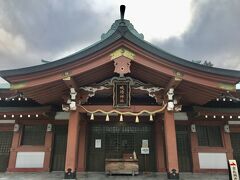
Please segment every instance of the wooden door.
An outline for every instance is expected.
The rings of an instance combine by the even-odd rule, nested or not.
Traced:
[[[12,140],[13,132],[7,131],[2,131],[4,132],[0,132],[0,172],[2,172],[6,171],[6,170],[8,166],[9,157],[11,145],[12,144]]]
[[[53,147],[52,164],[52,171],[64,171],[65,167],[66,150],[67,142],[67,136],[68,126],[66,125],[55,125],[54,128],[54,143]]]
[[[178,154],[178,158],[179,168],[180,172],[191,172],[192,170],[192,166],[191,149],[189,135],[188,130],[188,126],[178,125],[176,127],[177,148]]]

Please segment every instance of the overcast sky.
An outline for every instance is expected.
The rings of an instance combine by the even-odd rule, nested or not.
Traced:
[[[146,1],[132,0],[128,1],[120,0],[41,0],[0,0],[0,70],[17,68],[41,64],[41,59],[50,60],[52,61],[77,51],[95,42],[100,40],[101,34],[107,32],[113,22],[120,17],[119,8],[120,4],[126,4],[126,10],[125,18],[131,21],[138,32],[143,33],[146,40],[160,48],[177,56],[190,60],[209,60],[217,67],[240,70],[240,0],[150,0]]]

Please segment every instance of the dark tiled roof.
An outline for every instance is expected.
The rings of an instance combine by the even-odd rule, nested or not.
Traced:
[[[218,75],[234,77],[240,79],[240,71],[224,69],[211,67],[191,62],[187,60],[177,57],[158,48],[147,42],[143,39],[143,35],[137,32],[134,28],[132,24],[127,20],[117,20],[112,26],[110,30],[105,34],[102,35],[102,40],[82,50],[64,58],[48,63],[40,65],[24,68],[19,69],[11,70],[0,71],[0,76],[5,77],[19,75],[28,74],[36,72],[40,72],[46,70],[54,68],[76,61],[80,60],[85,57],[94,53],[110,45],[114,42],[122,38],[127,40],[133,43],[137,46],[154,55],[164,59],[168,61],[185,67],[201,71]]]

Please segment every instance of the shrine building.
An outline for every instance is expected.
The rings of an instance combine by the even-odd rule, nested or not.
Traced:
[[[0,91],[0,171],[7,172],[38,172],[63,171],[64,179],[75,179],[77,172],[105,172],[109,175],[121,173],[136,175],[145,172],[163,172],[170,179],[178,179],[183,172],[204,173],[212,172],[217,173],[228,173],[228,160],[235,159],[240,165],[240,92],[236,88],[236,84],[240,82],[240,71],[223,69],[198,64],[173,55],[158,48],[144,40],[144,36],[136,30],[129,20],[124,19],[125,6],[121,6],[121,18],[115,21],[109,31],[101,35],[101,40],[86,48],[64,58],[51,62],[35,66],[18,69],[0,71],[0,76],[9,83],[9,87],[1,86]]]

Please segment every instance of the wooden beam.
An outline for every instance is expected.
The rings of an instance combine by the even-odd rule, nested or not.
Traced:
[[[198,89],[204,90],[209,93],[215,93],[213,94],[220,93],[220,94],[226,91],[219,89],[215,88],[211,88],[207,86],[197,85],[199,84],[192,83],[185,81],[180,85],[183,86],[181,85],[194,88],[200,90]]]
[[[68,88],[74,88],[77,92],[78,86],[74,78],[70,76],[66,75],[63,79],[63,80],[65,84]]]
[[[162,106],[156,106],[140,105],[133,105],[129,108],[121,108],[120,110],[118,109],[119,111],[124,112],[130,112],[137,113],[143,110],[152,111],[150,112],[158,110],[162,108]],[[100,109],[104,111],[110,111],[114,109],[112,105],[83,105],[83,107],[89,111],[94,111],[98,109]],[[80,105],[77,110],[82,113],[86,112]]]
[[[213,88],[219,89],[223,89],[223,87],[220,83],[223,82],[224,76],[218,76],[214,75],[215,76],[217,77],[213,78],[213,75],[210,75],[202,73],[198,71],[196,71],[192,72],[190,68],[187,68],[185,69],[176,67],[174,67],[182,70],[180,71],[184,72],[184,74],[183,79],[187,81],[201,85],[206,86]],[[161,66],[157,61],[153,59],[153,61],[149,61],[149,59],[145,57],[145,58],[138,54],[136,54],[136,60],[132,60],[135,62],[152,69],[170,76],[175,76],[175,72],[172,71],[172,67],[167,65],[166,64]],[[234,91],[232,84],[231,84],[224,83],[226,84],[224,87],[225,89],[229,89],[229,91]],[[225,81],[230,83],[231,79],[227,80]]]
[[[35,86],[30,88],[24,89],[22,90],[39,90],[54,86],[59,85],[61,81],[59,80],[57,81],[56,81],[42,85]]]
[[[32,87],[54,82],[63,79],[62,74],[66,71],[70,72],[70,76],[74,76],[81,75],[91,70],[97,71],[100,66],[104,66],[109,63],[113,63],[109,55],[115,50],[120,47],[124,45],[128,49],[136,53],[134,59],[132,62],[148,68],[148,69],[153,70],[161,75],[174,77],[173,69],[184,73],[184,80],[194,83],[207,86],[211,88],[215,88],[220,89],[234,91],[235,84],[239,78],[233,77],[228,77],[220,75],[205,72],[177,64],[174,64],[145,51],[135,45],[129,41],[125,40],[120,40],[115,42],[109,46],[97,52],[87,56],[81,59],[81,61],[76,61],[72,63],[66,63],[66,65],[57,68],[53,68],[50,70],[45,70],[43,74],[41,70],[40,72],[26,75],[14,76],[5,78],[10,81],[13,89],[26,89]],[[106,68],[106,71],[110,71],[110,69]],[[96,72],[96,77],[100,74]],[[152,76],[152,79],[155,79],[155,76]]]
[[[177,88],[177,87],[182,81],[183,74],[179,72],[175,72],[175,76],[170,80],[164,90],[164,94],[166,94],[170,88],[175,88],[173,89]]]
[[[11,85],[13,88],[14,89],[26,89],[32,87],[50,83],[60,80],[64,78],[65,72],[59,71],[55,72],[57,73],[51,73],[51,74],[39,77],[29,77],[31,78],[24,76],[22,77],[22,81],[19,80],[20,75],[16,78],[11,79]],[[90,58],[89,56],[86,60],[87,61],[80,61],[77,66],[72,69],[69,69],[69,67],[64,68],[67,69],[68,72],[71,77],[74,76],[85,73],[91,69],[93,69],[101,66],[107,64],[107,63],[112,61],[109,56],[109,52],[108,54],[106,49],[105,53],[107,53],[105,55],[101,55],[100,57],[96,55],[95,56]],[[115,49],[117,47],[112,47],[112,49]]]
[[[219,95],[216,93],[209,93],[203,89],[198,87],[199,88],[194,88],[189,86],[185,88],[188,90],[184,90],[182,87],[181,90],[181,95],[182,93],[184,97],[184,94],[189,94],[193,96],[194,98],[194,95],[197,96],[203,95],[205,97],[209,97],[209,98],[213,97],[217,97]],[[180,90],[181,89],[177,90],[180,91]]]
[[[29,97],[33,99],[33,100],[42,101],[46,100],[51,101],[49,100],[57,98],[61,99],[61,96],[57,94],[57,95],[52,94],[50,95],[39,97]]]
[[[140,64],[134,63],[133,61],[132,65],[131,74],[137,72],[142,75],[142,73],[145,73],[150,74],[154,77],[160,78],[163,81],[168,81],[172,76],[167,75],[163,73],[161,73],[159,72],[146,67]]]
[[[38,96],[36,97],[42,96],[46,96],[48,94],[54,94],[58,93],[60,94],[65,91],[66,91],[65,87],[61,86],[62,87],[56,86],[54,89],[54,87],[44,90],[37,92],[24,92],[23,90],[24,94],[24,95],[31,96]]]
[[[189,103],[188,104],[190,103],[188,102],[197,104],[201,105],[205,104],[209,101],[212,100],[207,97],[197,96],[194,97],[194,99],[192,95],[188,95],[186,96],[183,98],[182,97],[182,101],[185,103]]]
[[[133,77],[134,78],[142,81],[148,83],[158,86],[162,86],[168,82],[169,81],[165,79],[167,78],[162,78],[162,76],[160,76],[154,73],[146,75],[143,76],[144,72],[145,73],[144,71],[132,70],[131,77]],[[155,78],[152,78],[153,77]]]

